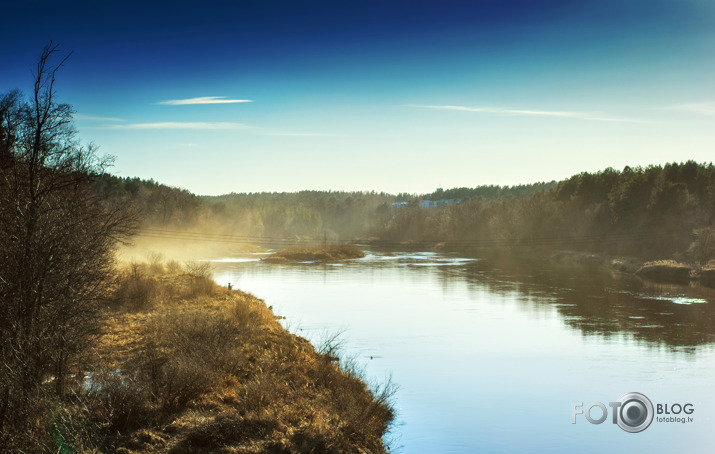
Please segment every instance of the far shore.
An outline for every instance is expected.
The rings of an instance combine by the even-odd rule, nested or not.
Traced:
[[[334,262],[365,257],[365,254],[358,248],[352,245],[340,246],[327,245],[325,246],[314,246],[292,247],[278,251],[261,260],[270,263],[289,263],[312,262]]]
[[[393,250],[395,246],[407,250],[431,250],[437,252],[451,252],[467,257],[476,257],[486,260],[482,263],[497,263],[514,266],[538,263],[575,268],[599,268],[636,276],[642,279],[654,282],[687,285],[694,282],[706,286],[715,288],[715,260],[711,260],[706,264],[689,263],[668,259],[655,260],[630,256],[618,256],[575,250],[553,250],[545,248],[479,248],[451,247],[449,243],[402,242],[391,245]],[[380,247],[380,240],[365,240],[361,242],[370,247]]]

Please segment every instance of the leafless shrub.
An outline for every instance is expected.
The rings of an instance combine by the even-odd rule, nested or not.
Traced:
[[[185,270],[190,279],[190,296],[207,295],[212,295],[216,285],[212,278],[213,267],[210,262],[195,261],[185,262]]]
[[[211,263],[206,261],[189,261],[185,263],[185,269],[188,274],[197,277],[207,278],[211,278],[213,271],[213,267]]]
[[[236,320],[223,313],[190,312],[171,313],[156,320],[146,335],[146,344],[143,362],[143,377],[157,404],[168,413],[182,407],[215,386],[224,374],[236,372],[242,361],[239,353],[243,331]]]
[[[101,369],[96,372],[87,374],[84,380],[55,412],[53,417],[52,432],[58,452],[108,452],[116,450],[113,444],[115,434],[131,431],[154,422],[155,416],[149,404],[147,393],[136,381],[134,377],[125,376],[119,371]]]
[[[164,258],[163,254],[155,251],[151,251],[147,253],[148,270],[150,274],[155,275],[159,275],[165,273],[164,263],[163,265]]]
[[[178,274],[182,272],[183,270],[181,265],[178,261],[174,260],[170,260],[166,265],[166,269],[169,274]]]
[[[158,286],[156,280],[141,273],[132,273],[124,276],[120,279],[118,288],[116,290],[114,299],[118,305],[134,310],[144,310],[152,306],[156,300]]]
[[[54,63],[59,48],[51,43],[43,51],[35,70],[33,94],[25,100],[20,96],[1,95],[0,104],[11,102],[13,111],[17,111],[10,126],[2,121],[3,152],[0,174],[0,297],[3,307],[0,315],[0,445],[7,445],[8,438],[17,438],[16,428],[46,423],[47,407],[42,418],[37,418],[31,407],[42,403],[49,385],[60,399],[65,392],[67,378],[78,365],[77,359],[97,332],[98,320],[98,303],[109,299],[113,274],[113,251],[117,241],[124,240],[133,230],[136,220],[124,204],[107,202],[93,193],[91,183],[111,163],[111,159],[98,157],[95,145],[80,147],[72,121],[73,109],[70,105],[57,103],[54,90],[55,76],[68,57]],[[12,133],[6,141],[4,128]],[[32,434],[32,430],[19,430]]]

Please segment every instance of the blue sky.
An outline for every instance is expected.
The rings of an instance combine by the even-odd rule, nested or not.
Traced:
[[[437,187],[513,184],[564,178],[577,172],[688,160],[712,161],[715,138],[715,2],[703,0],[495,1],[370,1],[154,2],[50,2],[29,0],[2,6],[7,21],[0,30],[0,91],[31,88],[31,69],[43,46],[51,40],[74,53],[58,77],[58,95],[77,109],[76,122],[83,142],[94,141],[105,152],[116,156],[115,174],[155,179],[202,194],[313,189],[429,192]]]

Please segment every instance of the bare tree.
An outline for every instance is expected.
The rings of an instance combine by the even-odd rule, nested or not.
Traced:
[[[67,377],[77,357],[90,342],[98,321],[97,306],[108,295],[115,244],[130,234],[134,224],[133,218],[124,207],[114,205],[93,195],[90,182],[112,161],[99,158],[95,146],[81,146],[73,126],[71,105],[56,102],[55,76],[70,55],[58,60],[59,48],[51,43],[42,52],[35,70],[33,91],[28,100],[16,91],[0,97],[0,146],[5,158],[0,162],[0,209],[0,446],[17,442],[18,430],[28,432],[29,423],[40,399],[48,395],[50,383],[56,395],[62,395]]]
[[[19,123],[21,92],[18,90],[13,90],[6,94],[0,97],[0,168],[6,167],[10,165],[12,160],[11,150],[17,138],[17,127]]]

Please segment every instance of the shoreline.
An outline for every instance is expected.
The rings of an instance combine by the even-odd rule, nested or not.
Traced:
[[[384,440],[396,415],[390,399],[397,388],[390,382],[368,387],[357,366],[340,358],[335,346],[315,347],[307,340],[285,329],[265,301],[243,291],[219,286],[205,269],[203,274],[191,269],[171,272],[154,264],[133,264],[120,277],[113,306],[105,308],[104,329],[93,346],[92,361],[83,381],[78,382],[75,397],[64,405],[53,423],[53,434],[58,448],[76,452],[158,453],[163,452],[363,452],[386,453],[390,451]]]
[[[280,264],[284,264],[308,262],[318,262],[329,263],[366,257],[364,252],[357,247],[352,245],[340,246],[327,245],[323,246],[305,246],[301,247],[297,246],[284,249],[275,252],[260,260],[267,263]]]

